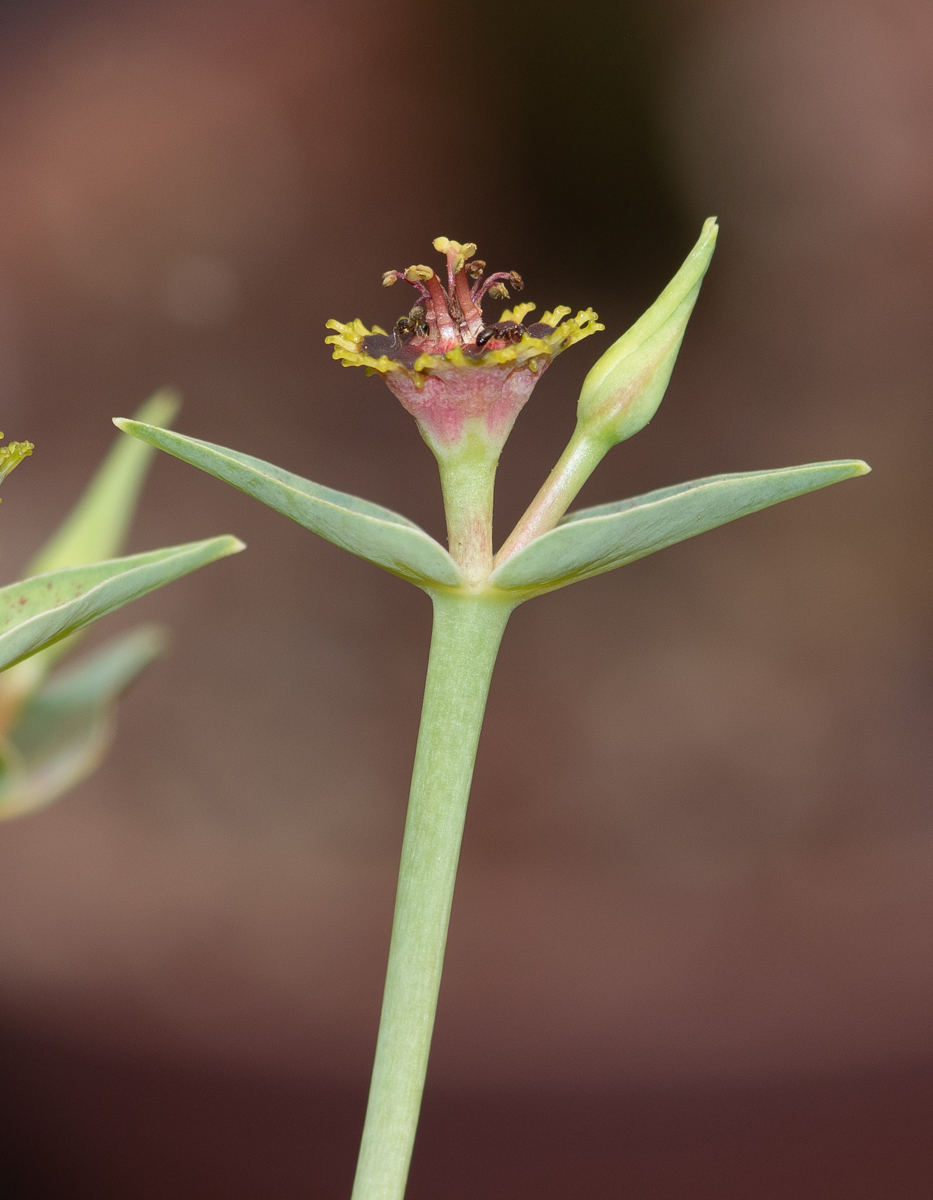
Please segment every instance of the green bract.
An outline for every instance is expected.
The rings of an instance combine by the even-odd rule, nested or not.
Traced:
[[[535,594],[548,591],[619,567],[718,526],[785,500],[869,471],[867,464],[858,460],[845,460],[772,470],[710,477],[655,491],[642,496],[569,514],[556,529],[549,531],[516,552],[492,573],[488,583],[500,589]]]
[[[419,586],[438,585],[457,588],[463,581],[460,571],[446,550],[410,520],[374,503],[314,483],[251,456],[133,420],[117,418],[114,422],[119,428],[235,486],[327,540]]]
[[[842,460],[796,467],[709,477],[565,516],[558,527],[538,537],[503,561],[474,592],[492,590],[518,592],[516,601],[608,571],[765,507],[870,471],[861,460]],[[118,427],[230,483],[335,544],[423,588],[457,589],[464,585],[457,567],[446,550],[408,519],[371,502],[311,482],[251,456],[133,420],[117,418]]]

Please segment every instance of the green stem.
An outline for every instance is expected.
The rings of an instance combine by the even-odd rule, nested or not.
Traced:
[[[513,606],[483,596],[438,594],[434,598],[434,626],[402,854],[386,982],[370,1095],[352,1200],[403,1200],[427,1067],[464,820],[491,675],[504,629]]]
[[[437,457],[448,529],[448,548],[468,583],[480,583],[492,571],[492,519],[494,486],[499,449],[489,447],[480,437],[467,438],[456,453]]]
[[[536,496],[496,556],[494,564],[498,565],[535,538],[555,527],[595,468],[612,446],[612,442],[596,436],[578,423],[563,453]]]

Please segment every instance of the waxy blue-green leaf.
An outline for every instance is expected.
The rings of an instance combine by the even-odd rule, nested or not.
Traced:
[[[459,569],[443,547],[407,518],[360,498],[319,485],[252,456],[132,420],[117,418],[114,423],[121,429],[233,485],[329,541],[417,585],[457,586],[463,582]]]
[[[22,815],[53,801],[91,774],[102,760],[114,736],[116,699],[132,680],[164,650],[165,636],[159,629],[147,625],[103,645],[73,667],[59,672],[26,701],[6,742],[0,744],[0,820]]]
[[[243,549],[244,545],[236,537],[222,536],[95,564],[70,568],[33,577],[0,589],[0,670],[9,667],[131,601],[202,566]]]
[[[558,527],[532,541],[503,562],[490,577],[489,584],[502,589],[533,593],[550,590],[614,569],[693,536],[769,506],[869,471],[869,466],[858,460],[843,460],[780,469],[711,477],[664,489],[639,497],[569,515]]]

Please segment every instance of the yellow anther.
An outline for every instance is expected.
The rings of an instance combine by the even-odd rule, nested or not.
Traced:
[[[438,237],[434,239],[433,244],[434,248],[441,253],[446,253],[451,244],[450,240],[445,237]]]
[[[423,265],[412,265],[405,270],[404,276],[407,281],[412,282],[420,281],[423,282],[427,281],[434,277],[434,271],[430,267]]]
[[[460,245],[451,241],[450,248],[458,251],[452,265],[455,274],[463,270],[467,261],[476,253],[476,244],[472,243]]]
[[[398,273],[393,270],[384,272],[382,279],[382,283],[384,287],[392,286],[397,281]]]

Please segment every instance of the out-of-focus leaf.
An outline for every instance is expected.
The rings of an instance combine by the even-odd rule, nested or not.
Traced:
[[[492,574],[488,583],[501,589],[534,592],[551,590],[616,568],[690,537],[766,507],[869,471],[868,465],[858,460],[843,460],[765,471],[711,477],[568,516],[560,526],[536,539],[504,561]]]
[[[208,563],[243,549],[244,545],[236,537],[224,536],[85,566],[74,567],[34,577],[0,589],[0,669],[13,665],[127,603]]]
[[[122,550],[154,452],[153,448],[135,439],[121,434],[103,461],[77,504],[53,536],[28,565],[25,574],[30,576],[113,558]],[[36,689],[57,661],[74,647],[72,642],[62,640],[0,676],[0,727],[4,713],[12,712]],[[141,420],[170,423],[181,402],[173,391],[164,389],[151,397],[135,414]]]
[[[114,733],[116,699],[125,688],[164,648],[165,636],[158,628],[144,626],[105,644],[75,666],[61,672],[41,686],[37,694],[27,701],[5,746],[0,743],[0,820],[18,816],[51,802],[92,773],[103,759]]]
[[[76,506],[50,540],[28,565],[26,575],[33,575],[112,558],[122,549],[153,454],[152,448],[134,438],[120,436],[107,455]],[[180,403],[175,393],[164,389],[151,397],[136,413],[137,420],[165,424],[171,423]]]
[[[463,581],[459,569],[443,547],[405,517],[360,498],[318,485],[249,455],[132,420],[117,418],[114,423],[121,429],[233,485],[329,541],[417,585],[459,586]]]

